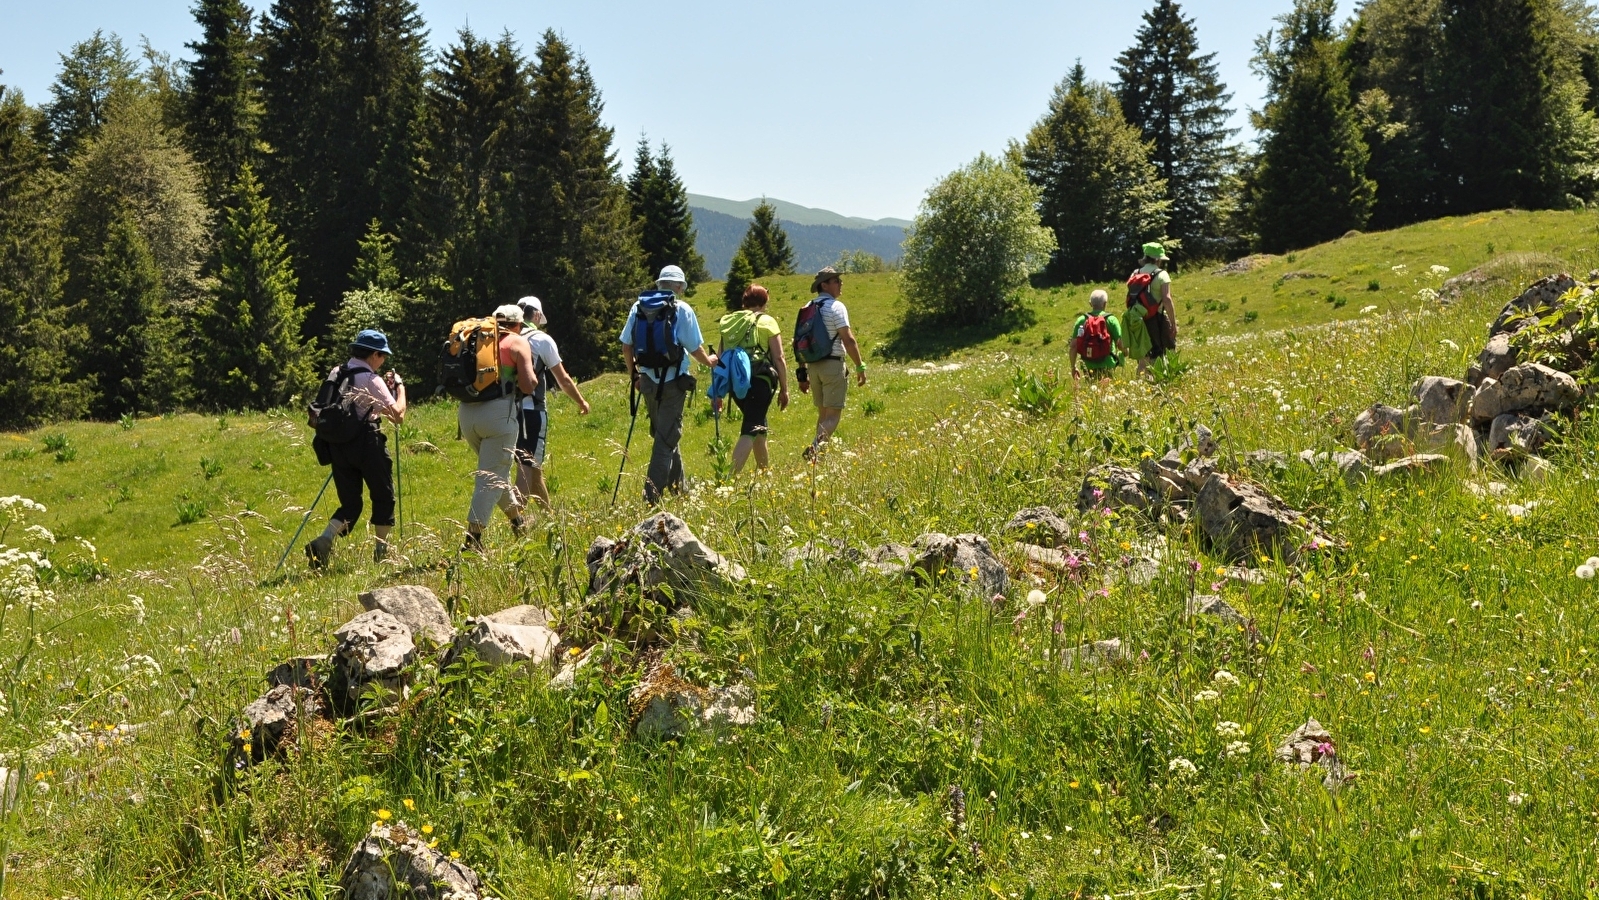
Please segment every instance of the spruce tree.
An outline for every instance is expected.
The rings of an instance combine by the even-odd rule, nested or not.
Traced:
[[[86,305],[89,344],[95,361],[91,371],[95,384],[90,407],[91,416],[109,420],[128,413],[155,413],[170,410],[187,398],[187,373],[182,361],[179,322],[165,298],[161,273],[131,211],[123,208],[112,215],[103,244],[92,258],[87,280],[91,303]]]
[[[740,245],[753,268],[755,277],[763,277],[769,274],[792,274],[795,263],[794,253],[788,237],[777,217],[776,208],[764,200],[753,212],[750,226]]]
[[[602,100],[586,64],[554,31],[547,31],[537,50],[531,97],[526,117],[531,165],[529,190],[525,193],[527,231],[523,261],[524,281],[544,302],[553,336],[560,342],[569,367],[581,378],[618,366],[621,356],[615,339],[637,287],[645,281],[637,227],[633,221],[625,183],[620,179],[610,129],[601,122]]]
[[[1164,236],[1170,202],[1166,198],[1166,186],[1148,157],[1149,149],[1136,128],[1125,121],[1120,105],[1108,87],[1088,80],[1080,62],[1055,89],[1047,112],[1014,151],[1030,182],[1041,190],[1040,219],[1055,235],[1057,248],[1049,264],[1050,275],[1058,279],[1078,280],[1121,275],[1131,267],[1141,243]]]
[[[679,265],[687,277],[688,293],[692,297],[696,283],[709,279],[703,256],[697,251],[694,226],[686,189],[676,172],[668,147],[662,143],[658,157],[651,158],[647,141],[641,138],[633,172],[628,181],[629,198],[635,220],[639,225],[646,270],[654,274],[667,265]]]
[[[0,332],[9,337],[0,343],[0,428],[20,429],[52,420],[81,416],[87,409],[89,388],[73,381],[71,359],[81,353],[85,330],[62,304],[64,275],[60,232],[53,222],[57,176],[49,169],[46,147],[34,136],[42,130],[39,114],[27,106],[19,92],[0,84]]]
[[[204,176],[208,200],[214,207],[223,205],[243,166],[253,162],[257,151],[259,108],[251,28],[251,11],[239,0],[198,0],[193,13],[203,33],[201,41],[187,45],[197,56],[187,66],[189,76],[186,97],[186,141]]]
[[[1270,92],[1261,122],[1265,135],[1251,185],[1252,214],[1261,248],[1271,252],[1313,245],[1365,226],[1372,208],[1375,186],[1366,175],[1368,152],[1350,99],[1347,70],[1332,35],[1333,0],[1297,0],[1294,11],[1279,18],[1280,30],[1257,41],[1256,69],[1267,74]]]
[[[139,90],[136,61],[129,55],[119,37],[96,30],[92,37],[73,46],[68,54],[61,54],[62,69],[50,88],[52,100],[43,107],[45,129],[48,133],[53,160],[63,169],[80,147],[97,132],[110,116],[112,107],[117,100]]]
[[[759,276],[756,272],[744,247],[740,246],[734,253],[724,287],[724,298],[727,309],[737,310],[742,308],[742,298],[745,291]]]
[[[259,41],[262,109],[260,132],[264,145],[261,176],[275,216],[293,254],[302,296],[311,304],[328,303],[342,292],[348,270],[334,251],[341,225],[333,137],[342,125],[338,103],[338,60],[340,40],[334,0],[276,0],[261,20]]]
[[[219,248],[220,264],[215,290],[200,318],[205,360],[196,380],[203,402],[216,409],[266,409],[282,406],[308,386],[312,376],[302,331],[305,312],[296,302],[296,281],[285,243],[271,219],[268,202],[251,168],[246,164],[232,190],[234,203],[225,216]]]
[[[1151,144],[1150,159],[1166,184],[1166,198],[1171,202],[1166,233],[1180,242],[1182,256],[1193,259],[1212,259],[1226,250],[1225,224],[1219,215],[1224,187],[1236,155],[1229,143],[1236,130],[1226,126],[1232,112],[1227,105],[1232,98],[1220,80],[1214,54],[1199,55],[1193,20],[1184,16],[1178,2],[1160,0],[1144,15],[1133,46],[1117,58],[1115,90],[1126,121],[1139,130],[1143,140]]]

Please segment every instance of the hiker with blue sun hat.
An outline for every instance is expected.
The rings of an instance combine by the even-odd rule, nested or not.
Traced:
[[[332,468],[331,476],[340,504],[323,532],[304,547],[311,566],[318,569],[330,562],[335,538],[349,534],[363,512],[363,484],[372,498],[371,521],[375,535],[374,560],[380,562],[387,557],[389,536],[395,523],[395,493],[392,461],[381,421],[403,422],[408,407],[403,380],[393,371],[379,375],[392,353],[387,335],[371,328],[358,333],[349,346],[349,359],[329,373],[309,411],[316,433],[313,443],[319,462]]]

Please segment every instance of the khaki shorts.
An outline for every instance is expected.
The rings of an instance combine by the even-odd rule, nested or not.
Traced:
[[[848,373],[843,359],[831,358],[813,362],[808,364],[812,398],[816,407],[841,409],[845,408],[848,384]]]

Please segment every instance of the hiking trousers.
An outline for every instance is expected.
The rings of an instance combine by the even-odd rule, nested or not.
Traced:
[[[652,439],[652,447],[644,489],[644,498],[647,503],[656,504],[664,490],[682,490],[684,474],[679,447],[683,429],[683,413],[688,393],[693,390],[694,379],[687,376],[658,385],[645,376],[641,380],[642,395],[648,415]]]
[[[508,398],[477,403],[460,403],[458,413],[458,424],[462,436],[477,455],[477,469],[468,520],[470,525],[480,528],[487,525],[496,504],[511,517],[518,512],[511,475],[519,429],[516,404]]]
[[[365,433],[353,441],[327,445],[333,480],[340,506],[331,517],[345,524],[348,534],[361,517],[363,510],[363,484],[371,495],[372,503],[371,523],[375,526],[391,526],[395,524],[395,498],[392,461],[386,450],[386,435],[378,431]]]

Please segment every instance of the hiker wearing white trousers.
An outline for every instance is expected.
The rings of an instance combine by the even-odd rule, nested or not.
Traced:
[[[523,526],[522,511],[524,500],[518,495],[511,480],[516,445],[519,434],[518,396],[534,394],[534,365],[528,341],[518,333],[523,321],[522,309],[513,303],[496,308],[494,315],[500,330],[499,343],[500,381],[509,386],[501,398],[475,403],[461,402],[458,408],[458,424],[462,436],[477,455],[477,469],[468,520],[468,529],[463,549],[470,551],[482,550],[481,537],[496,505],[506,514],[514,533],[520,534]]]

